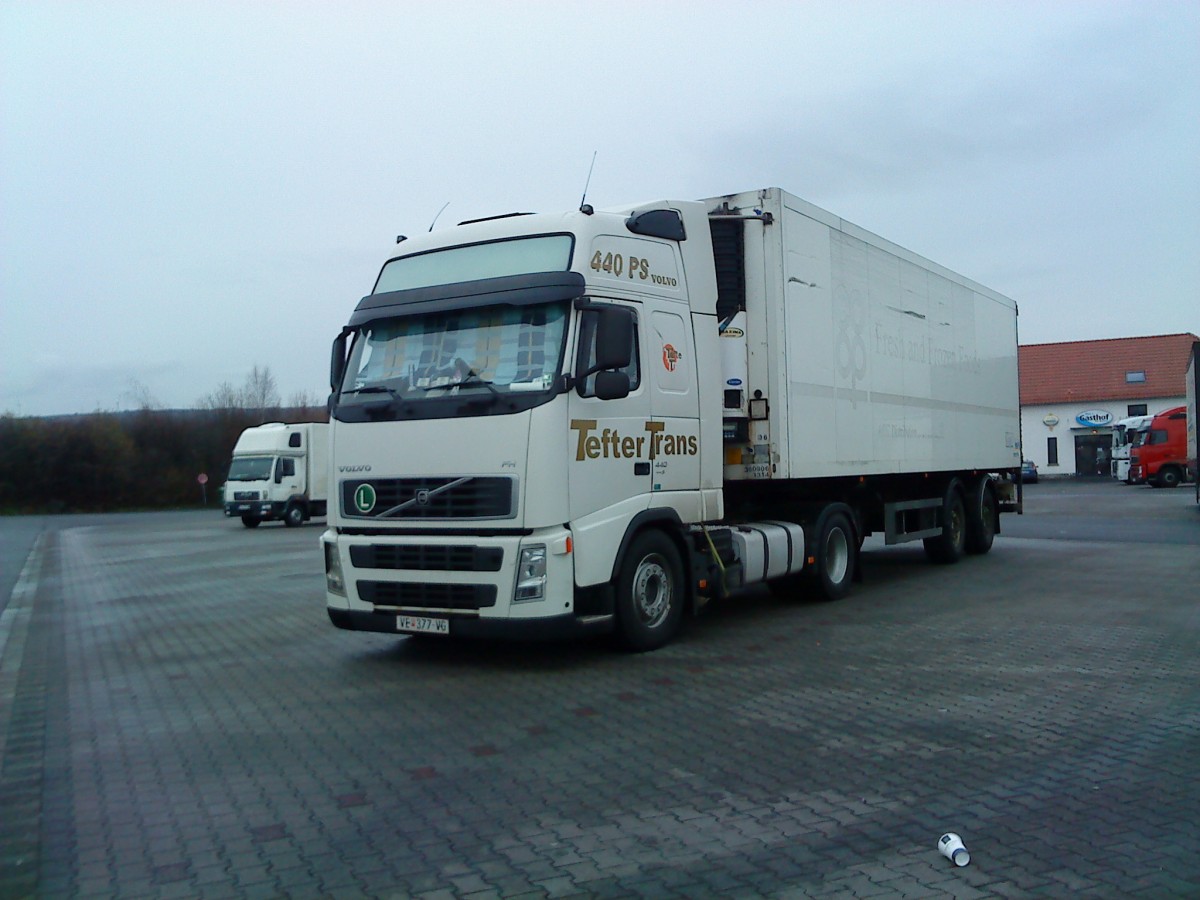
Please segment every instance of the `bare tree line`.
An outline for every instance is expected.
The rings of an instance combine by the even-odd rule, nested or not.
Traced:
[[[202,505],[204,498],[212,509],[220,509],[219,489],[224,480],[236,439],[245,428],[271,421],[299,422],[327,420],[326,409],[304,393],[293,394],[288,405],[282,405],[274,376],[267,367],[255,366],[239,388],[225,382],[199,400],[194,410],[163,410],[144,386],[134,382],[129,395],[138,408],[128,412],[99,412],[86,415],[37,418],[0,415],[0,513],[95,512]],[[201,474],[207,476],[207,489],[197,482]]]

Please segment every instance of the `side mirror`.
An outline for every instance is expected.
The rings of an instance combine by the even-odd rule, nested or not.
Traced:
[[[611,400],[622,399],[628,396],[631,389],[629,376],[626,372],[603,371],[596,374],[594,388],[594,393],[597,398],[603,400]]]
[[[339,389],[345,372],[347,339],[349,332],[344,331],[334,340],[331,350],[330,381],[331,392],[336,393]]]
[[[634,329],[634,317],[632,311],[621,307],[607,307],[599,311],[596,338],[596,360],[595,369],[602,371],[626,368],[631,363]]]
[[[284,477],[284,472],[281,460],[277,465],[274,480],[274,484],[281,484]]]

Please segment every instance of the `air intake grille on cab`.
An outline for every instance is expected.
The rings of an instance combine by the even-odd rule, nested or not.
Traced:
[[[342,482],[341,495],[343,514],[348,517],[364,519],[411,520],[449,519],[455,520],[511,518],[516,515],[516,478],[501,476],[464,476],[460,477],[421,477],[390,479],[351,480]]]
[[[374,545],[350,546],[351,560],[355,568],[364,569],[478,572],[500,572],[503,560],[503,549],[490,547],[484,548],[467,545],[420,545],[414,546]]]
[[[358,581],[357,588],[361,599],[378,607],[395,607],[421,609],[476,610],[495,606],[497,591],[495,585],[483,585]]]

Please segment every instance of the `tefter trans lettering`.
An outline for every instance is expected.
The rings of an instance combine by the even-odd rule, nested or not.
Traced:
[[[651,461],[664,456],[693,456],[699,453],[697,436],[664,434],[665,423],[657,421],[645,421],[644,430],[649,433],[649,449],[647,457],[647,435],[635,436],[621,435],[615,428],[604,427],[598,435],[591,433],[597,430],[598,424],[597,420],[572,419],[570,426],[577,434],[575,461],[600,458],[639,459],[647,458]]]

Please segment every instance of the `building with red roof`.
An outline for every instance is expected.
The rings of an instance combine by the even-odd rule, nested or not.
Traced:
[[[1018,349],[1023,456],[1034,461],[1043,475],[1113,475],[1112,449],[1114,432],[1124,419],[1154,414],[1185,403],[1185,377],[1193,343],[1200,339],[1192,333],[1142,337],[1024,345]]]

